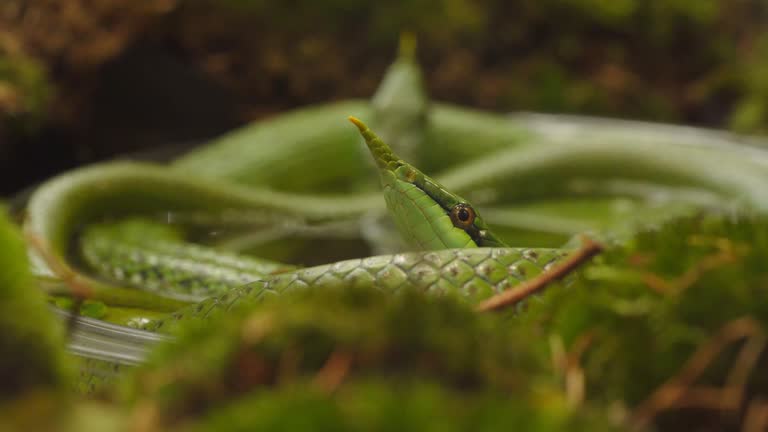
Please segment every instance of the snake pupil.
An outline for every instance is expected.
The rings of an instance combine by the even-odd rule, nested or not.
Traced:
[[[451,219],[456,227],[464,229],[471,227],[474,222],[475,217],[475,213],[473,209],[468,205],[464,203],[461,203],[456,205],[451,209],[450,214]]]

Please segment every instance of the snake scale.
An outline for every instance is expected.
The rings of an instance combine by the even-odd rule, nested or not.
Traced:
[[[26,211],[25,232],[45,245],[47,253],[90,285],[92,297],[127,313],[111,320],[143,330],[83,318],[70,347],[75,354],[93,359],[92,370],[111,370],[113,364],[141,362],[147,343],[163,339],[167,322],[200,319],[244,303],[289,290],[338,286],[372,286],[395,292],[408,286],[435,294],[455,293],[477,302],[536,275],[569,253],[561,245],[583,230],[619,241],[634,229],[704,208],[764,212],[768,207],[768,160],[755,139],[740,147],[721,145],[738,138],[664,126],[524,115],[515,118],[428,101],[413,54],[405,53],[393,64],[371,102],[353,100],[300,109],[245,127],[166,164],[135,161],[105,162],[67,172],[44,183],[31,196]],[[358,133],[365,137],[378,164],[388,206],[397,226],[411,246],[404,246],[384,216],[385,201],[371,179],[375,169]],[[349,114],[370,119],[381,140],[357,120],[358,131],[344,120]],[[52,277],[50,268],[37,257],[38,272]],[[396,151],[380,150],[385,141]]]

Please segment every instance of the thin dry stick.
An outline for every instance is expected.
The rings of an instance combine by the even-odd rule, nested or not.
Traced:
[[[653,273],[644,273],[643,278],[648,287],[661,294],[669,294],[676,295],[681,293],[698,281],[705,273],[719,268],[725,265],[735,263],[741,257],[749,251],[749,247],[741,244],[735,244],[727,238],[717,238],[713,239],[700,236],[694,236],[689,239],[689,244],[699,246],[712,244],[719,250],[712,255],[706,256],[678,277],[671,280],[667,280]]]
[[[92,296],[92,291],[89,285],[75,272],[53,254],[47,246],[44,240],[35,234],[30,233],[26,233],[25,237],[32,248],[36,251],[49,267],[54,274],[60,278],[69,288],[73,298],[74,302],[71,313],[66,325],[66,334],[71,335],[77,322],[81,307],[84,301]]]
[[[156,432],[159,430],[160,418],[161,417],[159,409],[156,403],[148,400],[138,402],[129,417],[128,430],[131,432]]]
[[[586,382],[584,370],[581,366],[581,358],[592,343],[594,339],[594,332],[589,331],[580,335],[573,344],[566,357],[565,370],[565,379],[567,400],[572,407],[576,407],[582,404],[586,395]]]
[[[35,234],[26,233],[25,238],[32,247],[46,263],[53,273],[69,286],[71,292],[74,297],[87,298],[91,296],[91,288],[82,278],[51,252],[45,241]]]
[[[680,294],[700,279],[706,272],[717,269],[725,265],[733,263],[737,261],[737,256],[729,251],[723,251],[703,258],[697,263],[680,276],[670,281],[668,281],[661,277],[653,273],[647,273],[643,275],[643,279],[648,287],[661,294]]]
[[[723,409],[731,408],[735,410],[740,406],[745,395],[749,377],[756,366],[768,343],[768,338],[765,333],[759,329],[745,343],[738,355],[731,370],[726,379],[725,388],[727,392],[722,401]]]
[[[573,254],[567,259],[550,270],[543,273],[534,278],[523,283],[512,289],[496,295],[484,301],[477,306],[476,310],[481,312],[496,311],[515,305],[531,295],[541,290],[549,284],[564,277],[574,270],[580,265],[604,250],[604,245],[585,237],[582,241],[583,245],[578,251]]]
[[[562,337],[558,334],[552,334],[549,338],[549,345],[551,354],[552,366],[553,370],[557,372],[562,372],[564,374],[567,367],[567,354]]]
[[[706,369],[709,365],[722,351],[725,347],[735,341],[754,336],[762,337],[762,330],[759,325],[754,319],[747,317],[732,321],[723,326],[715,336],[701,346],[689,359],[680,372],[665,383],[636,408],[633,416],[635,420],[634,424],[640,427],[647,425],[659,412],[682,405],[689,406],[693,403],[698,406],[705,406],[720,409],[724,390],[720,389],[715,390],[708,387],[692,388],[692,384]],[[749,348],[750,352],[745,355],[740,355],[744,362],[751,362],[753,348]],[[739,372],[733,380],[738,381],[742,379]],[[740,367],[749,366],[741,363]]]
[[[744,432],[763,432],[768,430],[768,402],[762,399],[756,398],[750,404],[747,410],[742,430]]]
[[[321,369],[314,378],[312,384],[325,393],[331,393],[341,384],[348,373],[352,365],[353,359],[351,355],[347,353],[339,351],[334,351],[327,360]]]

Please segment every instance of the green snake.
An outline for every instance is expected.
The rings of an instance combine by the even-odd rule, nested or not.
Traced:
[[[710,144],[711,136],[663,126],[601,124],[597,121],[523,116],[518,119],[427,101],[413,57],[405,55],[392,66],[372,102],[348,101],[297,110],[244,128],[166,164],[126,161],[101,163],[62,174],[41,185],[30,198],[26,211],[25,232],[45,245],[48,255],[76,270],[91,289],[91,295],[119,313],[112,321],[141,329],[83,318],[71,349],[78,355],[122,363],[140,362],[146,343],[160,339],[169,322],[202,319],[238,305],[290,290],[339,286],[372,286],[392,292],[409,287],[436,294],[455,293],[477,302],[538,274],[567,254],[569,247],[559,247],[583,230],[618,240],[636,228],[702,208],[764,210],[768,209],[768,158],[758,149]],[[383,192],[371,191],[371,164],[365,161],[359,134],[363,136],[380,176]],[[359,120],[352,120],[358,131],[343,119],[351,114],[372,120],[381,139]],[[382,215],[386,203],[401,239],[393,235]],[[40,274],[56,277],[39,257],[35,261]]]

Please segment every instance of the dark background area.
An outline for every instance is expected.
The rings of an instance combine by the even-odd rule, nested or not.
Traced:
[[[768,132],[768,2],[756,0],[519,0],[452,0],[369,3],[348,0],[263,2],[252,0],[33,0],[0,1],[0,194],[9,194],[67,168],[125,153],[198,143],[237,126],[297,106],[352,97],[369,97],[395,54],[399,33],[405,29],[416,33],[429,91],[432,98],[495,111],[528,110],[590,114],[691,124],[754,133]]]

